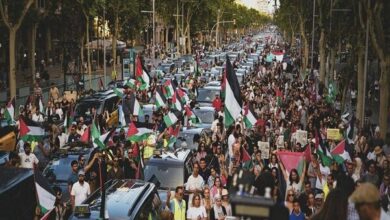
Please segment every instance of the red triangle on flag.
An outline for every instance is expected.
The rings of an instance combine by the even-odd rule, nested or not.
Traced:
[[[20,137],[22,137],[26,135],[30,132],[30,130],[22,118],[20,118],[19,123],[19,133]]]
[[[263,127],[265,125],[265,121],[263,119],[259,119],[256,121],[256,125],[260,127]]]
[[[189,108],[187,104],[185,107],[186,116],[189,117],[193,116],[192,115],[192,112],[190,108]]]
[[[340,142],[339,143],[336,147],[332,149],[331,153],[332,155],[337,154],[343,154],[345,150],[345,140],[344,140]]]
[[[143,73],[143,70],[141,60],[139,56],[137,56],[136,63],[136,76],[138,77],[142,77]]]
[[[172,126],[168,128],[168,131],[171,136],[173,136],[177,137],[180,131],[180,126],[176,126],[174,129]]]
[[[85,143],[89,142],[89,138],[90,134],[89,136],[90,131],[90,127],[87,127],[84,131],[84,132],[80,139],[81,142],[87,142]]]
[[[128,129],[127,137],[130,137],[138,133],[139,132],[137,128],[133,122],[131,122]]]
[[[251,157],[244,147],[242,147],[242,162],[244,163],[252,159],[251,158]]]

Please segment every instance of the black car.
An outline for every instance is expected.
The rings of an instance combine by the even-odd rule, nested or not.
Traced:
[[[136,220],[160,219],[159,214],[161,207],[161,201],[158,194],[156,185],[152,183],[146,182],[140,180],[124,179],[119,180],[110,180],[105,183],[105,218],[110,219],[138,219]],[[73,215],[70,219],[100,219],[100,211],[102,207],[101,192],[99,188],[87,198],[80,206],[76,206]]]
[[[92,119],[91,110],[93,107],[96,109],[97,114],[102,114],[107,109],[108,113],[112,113],[117,108],[117,104],[119,100],[119,97],[115,94],[113,90],[106,90],[108,91],[99,92],[87,97],[83,98],[77,102],[76,106],[75,107],[75,121],[78,117],[83,116],[85,119],[86,124],[87,124],[91,123]]]

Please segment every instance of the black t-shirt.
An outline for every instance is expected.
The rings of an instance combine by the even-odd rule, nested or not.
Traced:
[[[199,175],[202,176],[203,180],[206,182],[207,182],[210,175],[211,174],[209,169],[207,167],[205,170],[199,169]]]
[[[125,158],[124,163],[123,161],[124,173],[124,177],[127,179],[135,179],[136,174],[137,170],[132,167],[131,168],[131,163],[134,163],[134,161],[128,158]]]

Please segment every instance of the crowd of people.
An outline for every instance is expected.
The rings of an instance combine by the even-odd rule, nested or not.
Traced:
[[[244,108],[251,109],[257,121],[252,127],[245,123],[245,110],[232,126],[225,128],[225,112],[223,98],[217,97],[213,104],[215,110],[215,120],[212,124],[211,134],[198,139],[198,149],[193,160],[193,172],[184,186],[177,186],[172,196],[170,192],[164,208],[160,217],[167,219],[228,219],[234,215],[229,199],[232,189],[241,190],[273,199],[277,212],[271,212],[275,219],[349,219],[389,219],[390,183],[390,146],[379,135],[379,127],[372,132],[355,119],[354,112],[344,114],[338,104],[340,97],[329,100],[327,91],[318,85],[316,73],[305,75],[299,72],[299,59],[287,43],[277,44],[266,44],[258,62],[244,78],[240,92]],[[147,141],[135,143],[129,141],[124,130],[106,144],[108,149],[95,153],[87,162],[82,155],[70,164],[72,172],[68,179],[69,191],[72,206],[78,205],[93,191],[99,188],[103,180],[129,178],[142,178],[142,171],[138,159],[141,151],[149,148],[154,149],[160,146],[166,148],[170,138],[172,127],[167,127],[162,118],[169,111],[167,107],[155,110],[148,122],[148,126],[157,132],[154,143]],[[66,144],[80,141],[88,128],[83,117],[79,117],[67,127],[59,127],[56,123],[72,116],[75,104],[74,100],[63,99],[54,84],[50,90],[50,96],[42,111],[42,91],[37,83],[32,98],[20,111],[20,117],[40,123],[49,134],[42,140],[34,143],[19,141],[15,152],[11,152],[9,161],[6,166],[43,169],[50,160],[52,154]],[[135,94],[143,102],[153,104],[155,91],[159,86],[155,77],[151,83],[148,91],[139,92],[131,88],[125,88],[125,94]],[[96,109],[91,109],[92,120],[96,121],[102,133],[108,132],[114,125],[109,123],[109,113],[96,114]],[[188,88],[189,97],[196,97],[196,91],[201,84],[195,74],[176,84]],[[304,153],[306,157],[295,167],[290,167],[281,156],[281,152]],[[56,188],[57,198],[55,212],[56,216],[65,217],[69,208],[61,200],[61,191]],[[290,60],[266,62],[266,56],[274,50],[279,50],[291,56]],[[345,156],[341,162],[334,154],[327,157],[326,153],[337,147],[345,136]],[[341,139],[335,140],[328,139],[328,129],[337,128],[343,134]],[[239,173],[244,175],[248,184],[242,189],[237,185],[235,177]],[[243,56],[231,61],[234,67],[247,57]],[[304,140],[297,138],[297,131],[307,131]],[[137,121],[137,117],[125,114],[128,121]],[[247,48],[245,54],[249,54],[259,46],[257,42],[255,48]],[[259,142],[269,143],[265,152]],[[153,155],[143,152],[145,162]],[[189,106],[194,107],[196,103],[193,99]],[[99,166],[103,167],[103,172],[98,172]],[[189,196],[186,202],[185,195]]]

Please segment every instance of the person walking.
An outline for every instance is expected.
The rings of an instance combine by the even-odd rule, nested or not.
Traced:
[[[89,184],[85,181],[85,172],[82,170],[81,169],[78,173],[78,182],[74,183],[72,187],[71,194],[71,203],[73,208],[76,206],[81,204],[90,194],[90,188]]]

